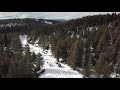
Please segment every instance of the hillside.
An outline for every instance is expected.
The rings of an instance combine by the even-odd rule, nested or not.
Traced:
[[[87,78],[118,78],[120,75],[120,19],[120,14],[112,13],[114,14],[87,16],[82,18],[69,20],[62,22],[57,22],[51,23],[51,20],[44,21],[43,19],[38,20],[36,19],[16,19],[0,20],[0,63],[0,75],[5,78],[8,77],[18,78],[19,77],[23,78],[27,77],[38,78],[38,77],[43,78],[75,78],[73,77],[80,78],[82,77]],[[23,47],[23,45],[20,41],[20,36],[22,35],[27,35],[27,39],[25,39],[25,42],[29,44],[27,45],[26,43]],[[64,67],[59,67],[58,65],[62,65]],[[34,43],[38,40],[37,44]],[[42,50],[45,52],[47,53],[43,53]]]

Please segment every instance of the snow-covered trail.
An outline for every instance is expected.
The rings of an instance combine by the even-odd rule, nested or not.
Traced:
[[[57,61],[53,56],[51,50],[47,50],[47,53],[44,53],[42,48],[37,46],[39,45],[37,43],[33,45],[28,43],[27,42],[27,35],[22,35],[24,36],[20,36],[20,39],[22,43],[23,47],[27,44],[29,45],[30,49],[31,52],[35,52],[36,54],[40,52],[41,53],[44,60],[44,64],[43,69],[44,67],[45,71],[41,76],[40,74],[39,78],[81,78],[84,76],[82,74],[78,73],[78,72],[71,69],[68,65],[62,63],[58,63],[63,67],[59,67],[57,63]]]

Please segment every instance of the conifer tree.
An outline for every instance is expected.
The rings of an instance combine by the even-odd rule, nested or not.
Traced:
[[[69,56],[67,62],[68,60],[68,64],[72,66],[72,68],[76,69],[76,67],[82,67],[82,61],[83,63],[82,56],[83,55],[82,52],[83,52],[82,48],[82,46],[83,48],[82,43],[81,44],[79,40],[76,40],[70,48],[69,52]]]
[[[100,53],[99,60],[98,58],[97,63],[95,67],[96,75],[97,73],[98,79],[101,75],[103,78],[109,78],[111,73],[111,68],[108,58],[107,54],[103,53],[101,55]]]

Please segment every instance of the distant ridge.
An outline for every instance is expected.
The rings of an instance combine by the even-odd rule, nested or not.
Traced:
[[[66,20],[64,19],[45,19],[43,20],[54,21],[61,21],[62,22]]]

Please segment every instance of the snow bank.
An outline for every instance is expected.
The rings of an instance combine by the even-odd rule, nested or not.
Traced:
[[[27,41],[27,35],[20,35],[19,37],[23,47],[26,47],[24,46],[28,44]]]
[[[23,35],[23,37],[21,34],[20,39],[23,46],[24,47],[27,43],[29,45],[30,49],[31,52],[35,52],[35,54],[41,53],[44,60],[44,64],[43,67],[45,70],[45,71],[41,76],[40,74],[39,78],[83,78],[83,75],[76,71],[72,70],[72,68],[70,68],[67,64],[59,63],[61,66],[61,68],[58,64],[56,58],[54,58],[52,53],[51,50],[47,50],[43,52],[43,50],[40,46],[39,48],[38,45],[36,46],[37,43],[33,45],[28,43],[27,42],[27,35]],[[45,53],[46,52],[48,53]]]

